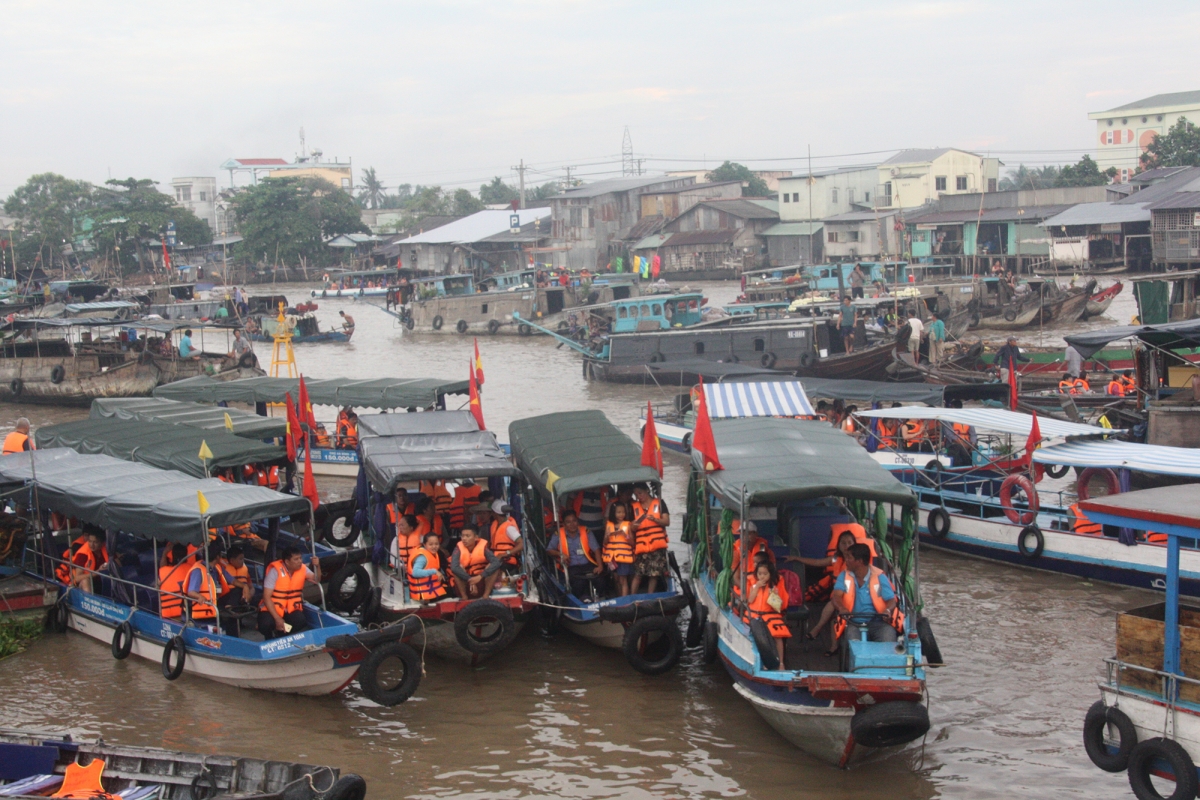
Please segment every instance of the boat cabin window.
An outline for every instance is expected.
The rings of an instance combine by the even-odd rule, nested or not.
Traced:
[[[693,299],[688,302],[688,309],[692,311],[698,310],[699,306],[699,302]]]
[[[677,304],[677,308],[679,312],[687,312],[687,301],[681,301]]]
[[[618,309],[618,317],[623,319],[628,317],[628,309],[624,306],[620,306]]]
[[[699,355],[705,353],[705,346],[704,342],[694,342],[694,350],[695,354]]]
[[[754,348],[754,352],[765,352],[765,340],[762,338],[756,338],[753,340]]]
[[[488,312],[488,305],[489,304],[485,303],[481,305],[481,313],[483,314],[487,314]]]
[[[651,310],[649,304],[645,304],[641,306],[641,317],[649,317],[651,314]]]
[[[652,312],[654,316],[662,316],[662,308],[661,304],[655,303],[652,308]]]

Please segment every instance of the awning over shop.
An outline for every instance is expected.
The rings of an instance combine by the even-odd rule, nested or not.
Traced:
[[[1033,458],[1035,462],[1084,468],[1093,467],[1124,468],[1147,473],[1176,475],[1200,478],[1200,450],[1167,446],[1142,444],[1113,440],[1075,441],[1036,449]],[[1195,511],[1200,514],[1200,506]]]
[[[716,419],[775,416],[813,416],[815,412],[800,381],[755,381],[716,383],[703,384],[710,417]]]
[[[1064,340],[1078,350],[1084,358],[1090,358],[1110,343],[1126,339],[1135,338],[1162,349],[1192,348],[1200,346],[1200,318],[1185,321],[1153,325],[1131,326],[1120,326],[1064,336]]]
[[[310,401],[314,404],[388,409],[413,407],[424,408],[436,405],[446,394],[467,394],[468,380],[452,381],[427,378],[410,379],[382,378],[369,380],[329,379],[305,379]],[[155,397],[185,401],[206,402],[239,402],[252,404],[262,402],[283,402],[287,393],[291,393],[293,400],[297,400],[299,380],[294,378],[258,377],[228,381],[217,380],[207,376],[198,376],[160,386],[153,391]]]
[[[194,429],[225,431],[225,418],[227,414],[232,423],[234,435],[250,439],[265,439],[284,436],[286,432],[286,419],[282,417],[265,417],[234,408],[223,408],[159,398],[98,398],[93,400],[90,416],[94,420],[107,418],[145,422],[158,422],[186,426]]]
[[[858,411],[856,416],[874,418],[937,420],[950,423],[958,423],[998,432],[1024,436],[1028,436],[1032,426],[1033,415],[998,409],[953,409],[910,406],[901,408]],[[1114,430],[1038,416],[1039,430],[1045,438],[1055,438],[1112,434]]]
[[[428,434],[400,436],[373,436],[363,439],[360,445],[361,461],[372,487],[377,491],[391,494],[399,483],[426,480],[447,480],[461,478],[482,478],[518,475],[518,471],[498,444],[494,433],[487,431]]]

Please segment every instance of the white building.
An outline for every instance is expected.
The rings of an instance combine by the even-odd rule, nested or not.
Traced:
[[[1162,135],[1182,117],[1195,124],[1200,124],[1200,90],[1156,95],[1108,110],[1089,113],[1088,118],[1097,122],[1097,141],[1096,160],[1101,172],[1113,166],[1119,171],[1114,182],[1126,183],[1139,167],[1139,158],[1155,136]]]
[[[901,209],[917,207],[945,195],[997,191],[1000,161],[956,148],[903,150],[877,166],[878,184],[875,191],[875,209]]]
[[[781,222],[818,221],[859,208],[872,208],[872,196],[876,189],[878,173],[876,165],[845,168],[812,173],[810,193],[809,175],[796,175],[779,180],[779,210]]]
[[[215,177],[179,177],[171,180],[176,204],[189,210],[199,218],[206,221],[214,236],[220,233],[217,220],[216,197],[217,190]]]

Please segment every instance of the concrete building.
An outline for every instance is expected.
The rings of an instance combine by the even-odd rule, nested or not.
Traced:
[[[216,202],[217,198],[216,177],[179,177],[172,179],[171,184],[176,204],[189,210],[199,218],[206,221],[215,237],[221,229],[218,225]]]
[[[527,250],[547,242],[550,234],[545,224],[539,222],[550,218],[550,208],[533,208],[516,211],[502,210],[484,210],[394,243],[398,266],[425,274],[455,274],[490,270],[505,264],[509,269],[527,263]],[[512,215],[517,215],[520,232],[512,235],[510,225]],[[385,254],[390,257],[393,252],[388,247]]]
[[[916,207],[946,195],[997,191],[1000,159],[983,157],[977,154],[953,148],[904,150],[877,166],[877,185],[874,195],[874,207],[880,209],[904,209]]]
[[[330,161],[322,161],[315,150],[314,155],[291,162],[281,158],[230,158],[219,167],[230,172],[230,187],[236,186],[235,176],[239,174],[249,174],[251,184],[256,184],[260,177],[318,177],[348,192],[353,192],[353,179],[352,162]]]
[[[896,210],[854,211],[830,217],[824,220],[824,260],[831,262],[860,259],[873,259],[897,258],[901,252],[902,234],[895,229],[900,213]]]
[[[1200,90],[1156,95],[1106,110],[1089,113],[1088,118],[1096,121],[1097,150],[1095,159],[1102,172],[1112,166],[1119,171],[1114,181],[1123,183],[1130,180],[1139,167],[1139,157],[1156,136],[1162,135],[1182,117],[1200,126]]]
[[[779,223],[763,233],[768,243],[769,266],[782,266],[821,262],[823,255],[822,219],[857,210],[872,209],[872,195],[876,188],[878,176],[877,164],[843,168],[787,177],[779,180]]]

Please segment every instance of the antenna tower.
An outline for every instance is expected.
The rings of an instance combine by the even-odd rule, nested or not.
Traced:
[[[634,159],[633,150],[630,132],[628,126],[625,126],[622,148],[622,174],[625,176],[633,176],[638,174],[637,165]]]

